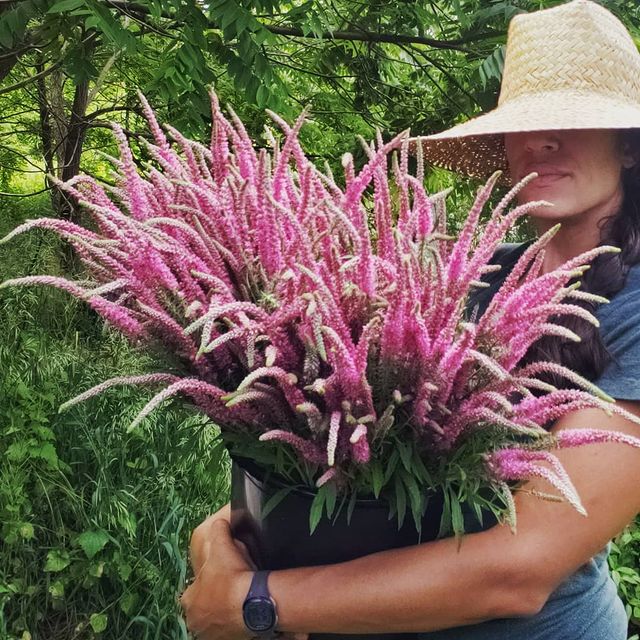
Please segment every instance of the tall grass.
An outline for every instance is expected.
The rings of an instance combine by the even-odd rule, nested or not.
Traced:
[[[105,328],[92,311],[55,291],[42,289],[0,290],[0,481],[0,639],[163,638],[187,638],[175,597],[182,590],[187,567],[186,550],[191,529],[226,500],[228,468],[217,442],[217,428],[178,402],[167,406],[129,434],[126,427],[150,395],[143,390],[118,389],[60,415],[57,410],[60,403],[110,376],[158,370],[158,363],[129,346],[124,339]],[[53,237],[35,234],[0,250],[1,279],[20,274],[57,271],[60,248]],[[20,221],[22,211],[13,209],[10,216],[0,210],[0,236]]]

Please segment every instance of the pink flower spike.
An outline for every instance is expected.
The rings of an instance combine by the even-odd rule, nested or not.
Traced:
[[[489,465],[498,479],[503,481],[510,480],[524,480],[534,477],[539,477],[544,479],[557,489],[566,500],[582,515],[587,515],[585,510],[573,485],[555,457],[545,451],[535,451],[513,448],[515,449],[504,449],[494,452],[489,459]],[[534,463],[538,461],[545,461],[551,463],[554,468],[554,471]],[[561,474],[557,472],[562,469]]]
[[[335,456],[338,440],[338,434],[340,426],[341,414],[338,410],[331,414],[330,425],[327,448],[327,463],[331,468],[335,463]]]
[[[63,403],[58,409],[58,413],[61,413],[69,408],[105,391],[113,386],[122,385],[141,385],[165,383],[172,383],[180,379],[176,376],[171,374],[161,373],[153,373],[136,376],[121,376],[112,378],[95,386]]]
[[[336,468],[330,468],[324,473],[320,476],[316,482],[316,487],[319,488],[325,484],[330,480],[336,475]]]
[[[366,437],[367,431],[367,426],[364,424],[358,424],[352,433],[349,440],[351,444],[356,444],[361,438]]]
[[[108,300],[102,297],[94,295],[88,299],[89,305],[107,321],[130,338],[138,338],[146,333],[145,329],[138,319],[136,319],[132,313],[122,306]]]
[[[371,456],[370,449],[368,441],[366,437],[360,437],[356,443],[352,445],[352,453],[354,461],[359,464],[365,464],[369,462]]]
[[[140,424],[140,422],[165,400],[181,392],[191,395],[210,396],[216,399],[220,399],[224,395],[224,391],[215,386],[194,378],[187,378],[178,380],[162,391],[154,396],[136,416],[127,429],[128,433],[132,431]]]
[[[629,445],[636,448],[640,448],[640,438],[635,437],[624,433],[613,431],[593,429],[564,429],[553,433],[556,439],[560,448],[565,448],[602,443],[619,443]]]
[[[262,434],[259,438],[260,441],[266,441],[277,440],[288,443],[297,450],[302,456],[306,460],[313,463],[325,463],[326,458],[317,445],[296,435],[291,432],[282,430],[272,430]]]

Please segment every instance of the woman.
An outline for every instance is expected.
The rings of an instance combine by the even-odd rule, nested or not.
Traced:
[[[601,323],[599,333],[580,325],[584,345],[577,350],[555,342],[535,345],[537,349],[592,378],[624,407],[640,417],[640,179],[637,135],[628,131],[640,127],[640,56],[625,28],[606,10],[588,0],[577,0],[558,7],[514,18],[510,26],[500,103],[494,111],[422,141],[428,160],[474,177],[487,175],[497,167],[507,167],[513,182],[534,171],[539,175],[520,192],[520,201],[547,200],[554,205],[537,209],[531,219],[539,234],[560,221],[563,226],[546,250],[543,271],[552,270],[567,259],[604,242],[622,247],[621,254],[603,256],[584,277],[583,289],[612,298],[611,304],[595,309]],[[566,504],[540,500],[531,493],[547,491],[542,481],[531,481],[517,496],[518,530],[515,536],[503,525],[466,536],[459,549],[457,540],[447,539],[379,553],[336,565],[270,572],[267,589],[277,605],[279,630],[289,633],[354,633],[419,632],[421,640],[563,640],[625,640],[627,619],[606,566],[607,543],[640,511],[640,452],[622,445],[608,443],[557,452],[575,484],[590,516],[585,519]],[[203,523],[193,534],[191,553],[196,580],[181,598],[189,627],[203,640],[238,640],[252,637],[243,622],[242,607],[254,575],[243,551],[231,540],[226,507]],[[591,408],[566,415],[551,427],[554,431],[590,426],[640,435],[637,425]],[[505,246],[496,259],[508,272],[524,246]],[[501,272],[484,295],[471,302],[480,314],[505,274]]]

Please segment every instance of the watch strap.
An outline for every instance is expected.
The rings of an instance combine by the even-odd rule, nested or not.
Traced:
[[[252,580],[247,598],[252,598],[259,597],[270,598],[270,594],[268,588],[268,576],[270,572],[269,570],[262,570],[258,571],[255,571]]]

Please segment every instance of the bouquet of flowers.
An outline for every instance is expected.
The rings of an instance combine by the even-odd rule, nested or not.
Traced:
[[[81,174],[60,186],[92,214],[92,230],[60,219],[33,219],[15,229],[2,242],[35,227],[53,230],[69,242],[86,268],[85,281],[38,275],[4,282],[8,285],[51,285],[84,300],[109,323],[140,345],[158,344],[172,359],[170,371],[111,379],[65,403],[68,407],[118,384],[164,385],[139,413],[132,428],[170,397],[181,393],[216,423],[231,454],[251,458],[293,483],[317,487],[315,523],[324,506],[330,515],[337,496],[383,495],[401,522],[408,507],[418,523],[429,488],[444,490],[443,530],[462,531],[460,503],[465,502],[477,512],[486,507],[515,526],[513,495],[519,481],[539,475],[578,510],[583,511],[578,495],[552,449],[610,440],[640,446],[640,440],[607,431],[573,430],[552,435],[542,426],[570,411],[596,406],[634,419],[588,381],[559,364],[542,361],[520,364],[529,347],[543,335],[576,341],[579,337],[553,320],[568,313],[598,323],[578,302],[594,299],[574,282],[594,257],[613,248],[602,246],[576,257],[550,273],[540,274],[545,246],[558,229],[552,229],[527,248],[479,321],[465,312],[469,295],[496,266],[489,263],[504,235],[519,218],[541,203],[530,203],[507,210],[521,182],[496,207],[484,225],[479,221],[498,176],[481,188],[457,239],[447,235],[442,193],[431,197],[425,190],[419,147],[415,175],[409,171],[410,140],[406,132],[389,141],[362,142],[369,161],[358,171],[349,153],[343,159],[344,175],[338,179],[310,162],[298,140],[305,113],[291,126],[271,113],[282,134],[267,130],[270,148],[257,150],[234,112],[227,120],[212,93],[213,128],[209,146],[189,139],[168,125],[171,143],[142,95],[141,99],[155,143],[143,141],[149,160],[137,167],[123,129],[113,124],[121,158],[112,158],[117,182],[111,187]],[[568,380],[574,389],[558,389],[542,379],[549,372]]]

